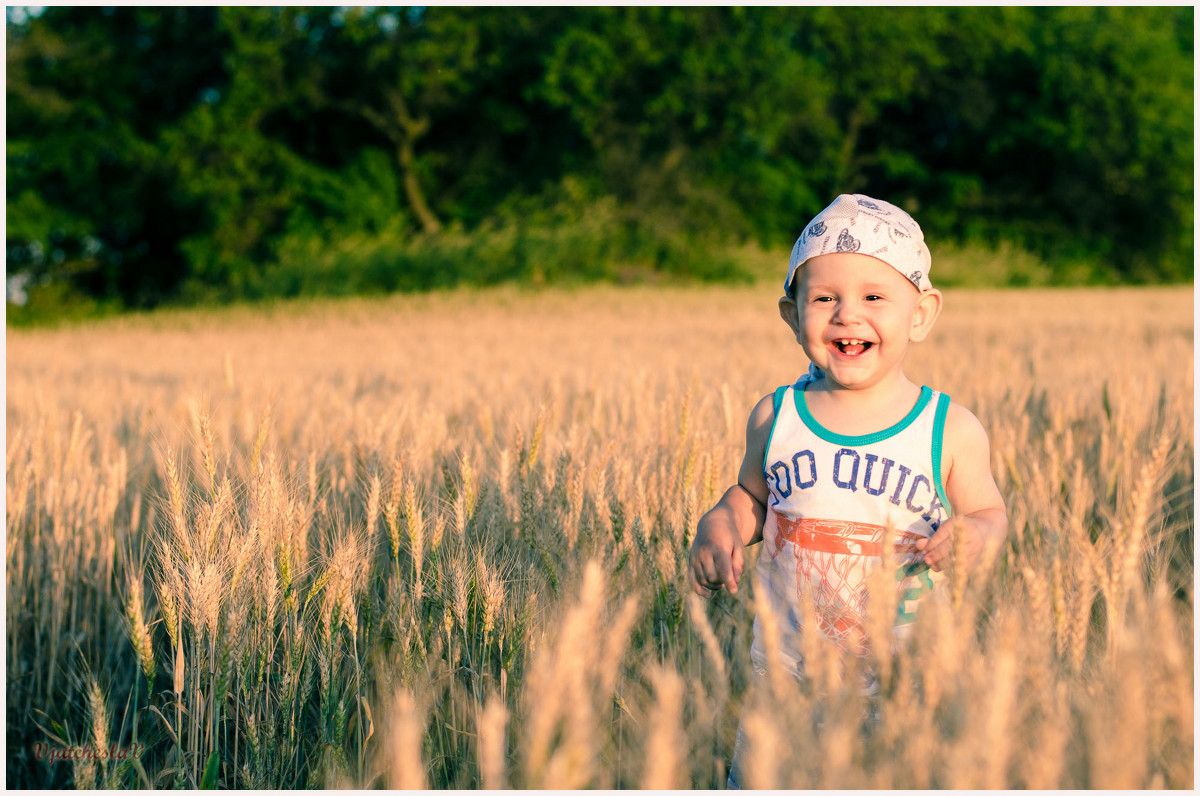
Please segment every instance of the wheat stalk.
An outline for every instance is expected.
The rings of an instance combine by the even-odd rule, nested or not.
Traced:
[[[393,698],[391,736],[388,745],[390,764],[389,787],[402,790],[421,790],[427,788],[427,781],[421,748],[425,722],[425,713],[418,705],[413,695],[406,691],[401,691]]]
[[[493,694],[478,715],[479,764],[482,787],[491,790],[504,788],[506,763],[506,732],[509,714],[500,698]]]
[[[145,620],[143,598],[143,582],[138,566],[133,566],[127,579],[127,591],[125,615],[129,637],[141,666],[142,671],[152,691],[156,670],[156,661],[154,655],[151,631]]]
[[[652,668],[648,674],[655,690],[655,702],[649,717],[649,735],[645,749],[645,762],[641,785],[642,789],[653,790],[676,789],[684,784],[682,773],[686,745],[681,724],[681,714],[683,706],[683,681],[677,673],[667,668]]]
[[[354,304],[354,309],[213,322],[198,314],[184,335],[167,319],[10,333],[8,359],[6,636],[10,744],[26,749],[56,727],[81,744],[94,742],[91,684],[72,675],[84,655],[114,694],[131,693],[155,658],[156,612],[165,628],[167,686],[130,705],[105,740],[146,743],[140,766],[74,761],[75,785],[128,787],[199,786],[213,758],[218,785],[267,789],[399,785],[393,763],[401,714],[388,701],[395,692],[410,694],[411,784],[428,788],[718,786],[741,716],[752,736],[742,783],[800,788],[1087,787],[1193,787],[1191,634],[1192,304],[1190,293],[953,294],[939,323],[937,356],[914,348],[910,375],[954,394],[978,414],[992,437],[993,467],[1010,512],[1011,540],[988,575],[927,594],[910,636],[891,645],[886,572],[876,571],[868,622],[879,695],[858,697],[859,662],[823,642],[814,626],[802,635],[806,681],[775,665],[758,690],[748,650],[755,591],[702,604],[688,594],[682,568],[696,520],[735,476],[745,450],[737,413],[786,376],[775,346],[751,346],[725,357],[731,334],[770,339],[779,322],[750,307],[751,287],[737,294],[701,291],[515,295],[461,294]],[[23,755],[10,759],[9,782],[24,787],[54,786],[57,769]],[[212,348],[237,359],[237,387],[211,397]],[[994,368],[979,369],[976,343],[1001,338]],[[651,678],[684,678],[678,697]],[[1051,346],[1040,317],[1057,318]],[[1028,365],[1037,384],[1010,378]],[[378,729],[368,712],[384,704]],[[495,433],[511,417],[515,434]],[[1116,367],[1140,376],[1115,380]]]

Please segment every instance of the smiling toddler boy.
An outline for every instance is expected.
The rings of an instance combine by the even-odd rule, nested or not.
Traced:
[[[891,204],[861,195],[841,195],[807,225],[793,249],[779,310],[810,362],[808,374],[760,399],[747,423],[746,449],[736,482],[700,520],[689,557],[688,584],[704,598],[723,588],[736,595],[744,566],[743,546],[765,542],[756,564],[757,586],[764,590],[777,626],[782,664],[803,678],[800,635],[801,617],[810,617],[817,631],[852,655],[866,655],[867,573],[889,561],[898,568],[898,607],[893,628],[912,623],[922,594],[934,589],[934,574],[947,569],[954,548],[965,558],[954,563],[971,569],[985,552],[994,554],[1008,533],[1005,505],[991,473],[987,433],[973,414],[943,394],[911,382],[902,371],[909,344],[927,338],[942,307],[942,294],[929,282],[930,256],[919,227],[907,213]],[[751,656],[757,670],[766,669],[764,615],[756,618]],[[737,786],[737,752],[729,783]],[[886,538],[894,540],[894,550],[882,549]]]

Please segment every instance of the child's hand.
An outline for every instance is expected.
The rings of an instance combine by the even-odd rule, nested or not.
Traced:
[[[979,512],[980,516],[960,515],[946,520],[932,536],[916,541],[917,550],[924,553],[924,562],[937,572],[948,568],[951,555],[958,549],[958,554],[963,556],[963,560],[956,563],[968,570],[974,569],[985,551],[989,551],[989,558],[999,545],[994,542],[995,533],[991,533],[996,522],[1003,522],[1003,511],[999,520],[991,516],[994,512]],[[999,528],[999,537],[1003,539],[1004,525]]]
[[[732,594],[736,594],[744,566],[743,543],[735,528],[728,524],[717,521],[701,521],[689,554],[688,581],[693,591],[703,598],[708,598],[716,591],[724,587]]]
[[[916,542],[917,550],[924,553],[924,561],[934,572],[940,572],[949,567],[949,561],[956,545],[961,545],[960,550],[966,557],[965,563],[968,569],[972,568],[982,552],[982,534],[967,517],[952,517],[942,523],[936,532],[930,537],[921,539]],[[954,537],[958,534],[963,538],[956,543]]]
[[[713,592],[725,587],[732,594],[737,594],[744,563],[744,547],[761,541],[769,494],[762,467],[774,417],[773,395],[766,395],[758,402],[747,424],[746,452],[739,470],[738,480],[698,522],[697,533],[690,550],[687,579],[693,591],[703,598],[709,598]]]

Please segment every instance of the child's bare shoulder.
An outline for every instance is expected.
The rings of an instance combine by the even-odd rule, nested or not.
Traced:
[[[947,413],[944,432],[944,441],[948,451],[952,453],[956,450],[976,450],[982,445],[986,451],[988,443],[988,435],[986,429],[973,412],[961,404],[952,400]]]
[[[763,464],[775,419],[774,394],[768,394],[759,400],[751,411],[747,422],[745,455],[739,470],[738,483],[764,505],[767,499],[767,488],[763,472]]]
[[[978,481],[992,482],[990,459],[990,444],[987,430],[973,412],[957,402],[952,401],[947,413],[943,436],[943,475],[960,484],[964,481]]]
[[[760,456],[764,454],[775,419],[774,398],[773,394],[767,394],[758,401],[751,411],[747,421],[746,434],[747,449],[748,453],[758,452]]]
[[[947,413],[943,439],[943,477],[948,498],[956,514],[972,515],[985,510],[1005,511],[1005,505],[991,469],[991,453],[987,431],[975,414],[962,405],[952,402]]]
[[[748,420],[747,429],[748,433],[752,431],[759,432],[764,430],[769,433],[775,417],[774,394],[770,393],[761,398],[752,409]]]

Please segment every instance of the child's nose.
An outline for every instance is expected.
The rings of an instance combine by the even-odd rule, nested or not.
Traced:
[[[852,300],[839,302],[837,309],[834,316],[834,320],[844,324],[856,322],[861,319],[861,308],[858,303]]]

